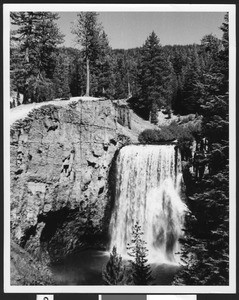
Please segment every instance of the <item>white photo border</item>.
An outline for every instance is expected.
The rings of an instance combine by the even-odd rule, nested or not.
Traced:
[[[111,294],[118,293],[159,294],[163,293],[178,294],[182,293],[190,294],[209,293],[207,294],[236,293],[236,5],[234,4],[166,4],[62,4],[18,4],[3,4],[3,55],[4,100],[3,104],[4,108],[4,213],[4,293],[11,293],[84,293]],[[48,286],[12,286],[10,283],[10,121],[10,111],[8,98],[10,100],[10,12],[13,11],[44,11],[70,12],[77,11],[94,11],[111,12],[115,11],[128,12],[229,12],[229,118],[229,173],[230,177],[229,188],[230,201],[229,210],[229,219],[230,223],[229,228],[230,235],[229,246],[229,286],[125,286],[85,286],[62,286],[58,285]]]

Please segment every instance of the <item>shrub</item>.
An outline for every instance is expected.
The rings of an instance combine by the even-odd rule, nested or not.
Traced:
[[[191,147],[193,140],[198,136],[195,134],[200,134],[201,126],[197,125],[198,127],[179,125],[175,122],[172,122],[170,125],[161,127],[160,130],[154,130],[148,129],[144,131],[140,134],[138,139],[140,143],[145,144],[156,144],[172,142],[173,140],[177,140],[177,144],[181,152],[182,158],[183,160],[192,158]]]
[[[147,144],[156,144],[164,142],[168,142],[172,141],[176,139],[178,140],[179,144],[186,142],[191,142],[193,141],[193,137],[191,133],[189,128],[183,126],[177,125],[176,121],[171,123],[171,124],[167,126],[162,126],[159,130],[155,129],[157,130],[148,129],[141,132],[138,139],[140,143]]]
[[[171,141],[175,139],[174,135],[166,128],[162,128],[164,129],[158,130],[147,129],[140,133],[138,139],[140,143],[145,144],[158,144],[158,143]]]

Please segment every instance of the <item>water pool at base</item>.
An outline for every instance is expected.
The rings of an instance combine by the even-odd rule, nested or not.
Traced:
[[[57,285],[103,285],[105,284],[102,278],[102,271],[106,264],[109,259],[109,254],[108,252],[92,250],[87,250],[75,253],[69,256],[63,261],[60,263],[52,265],[51,269],[55,280]],[[179,270],[179,266],[174,265],[162,264],[151,264],[152,274],[154,278],[152,285],[171,285],[175,273]]]

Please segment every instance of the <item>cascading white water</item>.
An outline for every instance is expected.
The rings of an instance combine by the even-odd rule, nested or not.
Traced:
[[[160,263],[167,262],[175,263],[177,260],[175,254],[179,249],[179,244],[178,240],[182,233],[184,218],[187,207],[180,197],[181,181],[182,175],[180,158],[175,149],[175,145],[130,145],[121,149],[116,162],[117,166],[115,205],[110,224],[110,231],[111,237],[110,250],[113,246],[117,246],[117,252],[123,256],[127,255],[126,245],[131,242],[133,225],[138,221],[144,233],[144,239],[147,243],[149,254],[148,258],[150,262],[156,262]]]

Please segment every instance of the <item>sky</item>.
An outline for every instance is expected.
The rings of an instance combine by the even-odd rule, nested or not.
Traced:
[[[213,34],[220,38],[222,37],[222,32],[219,28],[223,22],[225,13],[223,12],[122,12],[99,12],[98,20],[102,23],[104,29],[108,37],[110,45],[113,49],[118,48],[127,49],[142,46],[149,35],[154,30],[160,40],[161,45],[172,45],[177,44],[181,45],[199,43],[204,35],[209,34]],[[60,18],[56,21],[61,31],[65,36],[65,41],[63,45],[71,47],[77,47],[77,45],[74,41],[74,36],[71,32],[74,20],[77,19],[77,12],[59,12]]]

